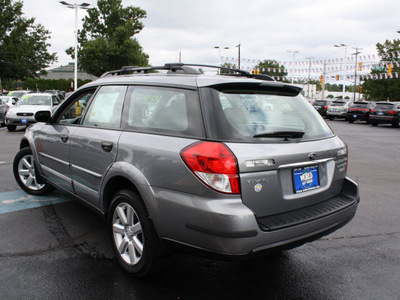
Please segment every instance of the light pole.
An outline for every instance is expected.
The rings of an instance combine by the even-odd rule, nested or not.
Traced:
[[[338,45],[334,45],[334,47],[345,47],[345,50],[344,63],[346,62],[347,54],[347,49],[348,45],[342,43]],[[343,97],[344,99],[345,87],[345,82],[343,79]],[[341,65],[341,71],[342,69],[342,63]]]
[[[78,54],[77,48],[78,46],[78,8],[85,9],[86,9],[91,5],[87,3],[76,4],[78,3],[76,1],[75,4],[71,4],[64,1],[60,1],[60,3],[68,7],[69,8],[75,9],[75,38],[74,57],[74,91],[78,90],[77,89],[77,77],[78,70],[77,72]]]
[[[355,55],[355,73],[353,93],[354,93],[353,100],[354,101],[356,101],[356,91],[357,75],[357,62],[358,54],[362,53],[358,50],[363,50],[362,48],[354,47],[352,48],[356,50],[356,52],[351,55]]]
[[[292,80],[291,82],[293,85],[294,81],[294,70],[295,58],[295,54],[298,53],[299,53],[299,51],[293,50],[289,50],[286,52],[291,53],[293,53],[293,57],[292,68]]]
[[[240,55],[240,51],[241,43],[239,42],[240,43],[236,46],[238,49],[238,69],[240,69],[240,59],[241,59]]]
[[[226,47],[216,46],[213,48],[218,49],[219,53],[219,66],[222,66],[221,55],[221,49],[228,50],[229,48],[230,47]]]

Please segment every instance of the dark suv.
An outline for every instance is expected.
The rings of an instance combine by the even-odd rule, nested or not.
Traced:
[[[326,112],[329,104],[330,105],[332,102],[332,100],[317,100],[313,103],[313,107],[318,111],[321,116],[326,116]]]
[[[370,117],[370,123],[374,126],[378,126],[378,124],[390,124],[394,127],[399,128],[400,126],[400,102],[377,102],[375,107],[371,110]]]
[[[349,123],[353,123],[357,120],[362,121],[367,121],[368,124],[369,122],[369,118],[371,109],[375,106],[375,102],[361,101],[356,101],[348,108],[347,117],[347,119]]]
[[[55,187],[82,201],[107,218],[111,241],[117,259],[124,269],[138,276],[144,276],[160,267],[159,260],[165,256],[165,249],[172,244],[233,258],[257,254],[268,254],[273,250],[288,249],[319,238],[343,226],[353,218],[359,202],[358,185],[347,177],[347,148],[300,93],[302,88],[274,81],[271,77],[236,70],[234,75],[201,74],[198,70],[199,65],[168,64],[160,67],[144,68],[127,67],[104,74],[101,78],[82,87],[63,102],[51,116],[47,111],[37,112],[35,118],[42,122],[28,128],[22,140],[13,165],[16,180],[26,192],[37,195],[45,194]],[[89,99],[79,116],[70,113],[72,107],[84,99]]]

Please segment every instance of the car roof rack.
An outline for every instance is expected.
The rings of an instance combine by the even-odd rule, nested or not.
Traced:
[[[167,63],[163,66],[145,67],[131,66],[127,66],[123,67],[119,70],[115,70],[107,72],[100,76],[100,78],[109,76],[122,75],[133,73],[140,74],[146,74],[151,73],[155,71],[162,70],[166,70],[168,74],[202,74],[198,70],[191,67],[196,67],[213,68],[229,72],[220,75],[229,76],[243,76],[249,78],[264,80],[269,81],[275,81],[275,79],[269,75],[259,74],[252,74],[246,71],[238,69],[210,65],[196,64],[172,63]]]

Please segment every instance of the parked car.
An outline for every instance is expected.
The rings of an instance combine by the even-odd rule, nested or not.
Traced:
[[[5,117],[7,112],[10,107],[14,106],[18,99],[11,96],[0,96],[0,126],[3,127],[5,126]]]
[[[349,106],[353,103],[350,101],[333,101],[327,108],[326,114],[329,120],[333,120],[336,118],[342,118],[347,119],[347,114]]]
[[[321,116],[326,116],[326,112],[329,104],[330,105],[332,102],[332,100],[315,100],[314,104],[313,102],[313,107],[318,111]]]
[[[365,121],[369,124],[369,117],[371,109],[375,106],[375,102],[361,101],[356,101],[348,108],[347,119],[349,123],[353,123],[357,120],[361,121]]]
[[[30,125],[36,122],[35,116],[36,112],[41,111],[45,111],[52,112],[56,109],[60,102],[57,96],[55,95],[40,93],[29,93],[31,94],[26,94],[12,107],[7,111],[5,119],[5,123],[9,131],[15,131],[17,125]]]
[[[371,110],[370,115],[370,123],[374,126],[378,126],[378,124],[392,124],[392,126],[397,128],[400,127],[400,102],[377,102],[375,107]]]
[[[27,129],[14,160],[13,169],[15,178],[22,189],[31,194],[40,195],[47,193],[54,187],[68,193],[106,217],[112,246],[117,260],[124,269],[139,277],[156,271],[171,245],[178,246],[230,258],[259,255],[294,247],[319,238],[343,226],[354,217],[360,198],[357,184],[347,177],[348,153],[346,144],[335,134],[301,94],[301,88],[291,85],[274,81],[272,77],[235,70],[237,76],[201,74],[196,68],[209,68],[201,65],[167,64],[160,67],[127,67],[107,73],[97,80],[81,87],[61,104],[59,108],[50,116],[49,110],[35,113],[39,122]],[[90,99],[80,116],[72,116],[70,108],[82,99]]]

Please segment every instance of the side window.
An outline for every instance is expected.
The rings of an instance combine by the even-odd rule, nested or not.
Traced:
[[[90,90],[80,95],[66,108],[63,111],[57,120],[58,120],[57,123],[66,124],[79,124],[83,115],[84,115],[88,101],[92,97],[95,90]]]
[[[193,95],[193,91],[189,91],[170,88],[144,87],[134,87],[128,98],[128,103],[129,107],[127,119],[127,123],[128,127],[133,127],[139,129],[157,129],[156,131],[162,130],[182,133],[187,131],[189,127],[188,116],[188,106],[189,98]]]
[[[115,128],[120,128],[122,114],[123,104],[127,88],[126,86],[103,86],[96,94],[87,112],[83,121],[83,125],[90,126],[98,127]]]

